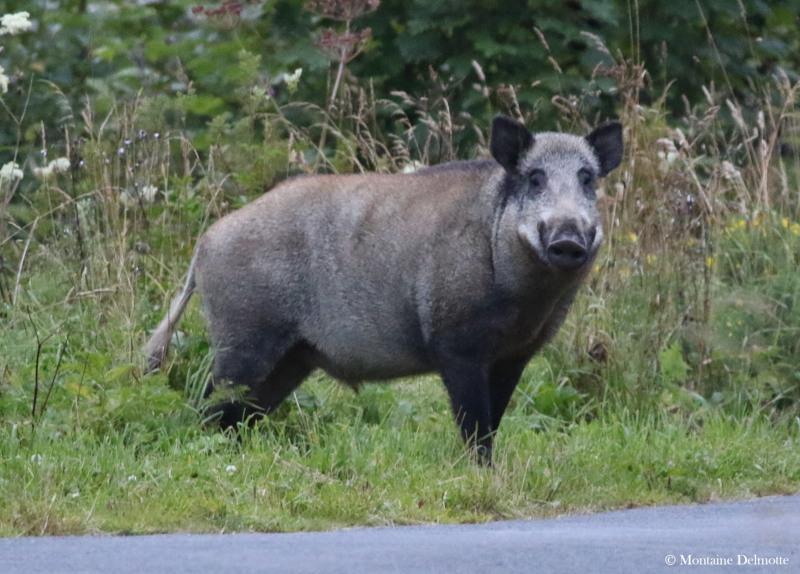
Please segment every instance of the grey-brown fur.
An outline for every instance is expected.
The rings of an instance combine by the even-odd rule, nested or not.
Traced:
[[[499,116],[492,127],[492,160],[451,163],[404,175],[309,176],[286,181],[254,202],[216,222],[199,240],[183,292],[178,296],[146,347],[151,369],[157,368],[164,358],[172,332],[194,288],[201,291],[215,349],[214,381],[249,386],[250,400],[266,413],[275,408],[316,367],[351,385],[435,371],[442,376],[464,439],[478,446],[485,462],[490,460],[493,436],[526,363],[558,330],[600,246],[602,230],[594,198],[594,181],[619,165],[622,153],[621,127],[617,122],[604,125],[585,138],[557,133],[531,134],[517,121]],[[222,424],[234,424],[245,415],[241,404],[222,404]]]

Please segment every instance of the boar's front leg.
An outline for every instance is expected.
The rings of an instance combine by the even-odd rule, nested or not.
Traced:
[[[490,373],[491,419],[491,428],[496,432],[512,395],[527,364],[528,358],[522,359],[510,359],[498,362],[492,365]]]
[[[453,360],[442,371],[442,376],[450,397],[452,410],[461,429],[462,438],[470,447],[475,448],[480,463],[491,467],[493,439],[515,388],[527,363],[527,359],[510,359],[490,365],[473,361]]]
[[[458,359],[450,359],[441,371],[443,381],[449,395],[452,409],[457,423],[460,427],[462,438],[470,447],[475,449],[479,463],[491,466],[493,436],[490,385],[490,364]]]

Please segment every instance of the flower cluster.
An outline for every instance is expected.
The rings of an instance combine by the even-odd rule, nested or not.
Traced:
[[[132,207],[152,204],[155,200],[159,190],[156,186],[150,185],[146,185],[140,189],[136,185],[133,191],[126,190],[121,193],[119,198],[121,203],[124,207]]]
[[[23,173],[18,164],[12,161],[7,163],[0,168],[0,181],[4,180],[11,182],[22,179]]]
[[[800,235],[800,224],[790,222],[788,219],[784,218],[781,222],[783,228],[788,230],[794,235]]]
[[[65,173],[69,171],[71,166],[69,158],[62,157],[51,161],[49,163],[46,167],[38,167],[33,169],[34,176],[40,179],[44,180],[48,179],[52,174]]]
[[[380,0],[309,0],[304,5],[306,9],[323,17],[344,22],[350,21],[358,17],[376,10],[380,4]]]
[[[29,30],[32,28],[32,24],[29,19],[31,15],[27,12],[24,11],[15,13],[3,15],[0,21],[0,35],[15,35]]]
[[[315,46],[323,52],[331,61],[348,63],[359,55],[371,38],[371,28],[366,28],[360,31],[350,32],[341,32],[337,31],[332,28],[325,28],[321,33],[315,42]]]
[[[760,229],[763,234],[766,227],[769,227],[767,219],[766,223],[762,214],[751,219],[740,218],[732,221],[725,227],[725,231],[729,234],[743,231],[744,230],[753,230]],[[790,221],[788,218],[782,218],[780,221],[781,228],[796,236],[800,236],[800,223]]]
[[[300,78],[304,69],[298,67],[292,74],[284,73],[282,78],[290,92],[293,93],[297,90]]]
[[[330,60],[347,64],[359,54],[371,38],[371,29],[369,28],[359,31],[352,30],[350,24],[352,20],[376,10],[380,4],[380,0],[309,0],[303,5],[306,9],[322,17],[339,21],[346,23],[346,29],[341,31],[330,28],[325,28],[315,42],[315,46],[327,55]]]
[[[213,22],[215,25],[224,29],[234,29],[239,23],[246,4],[260,4],[263,0],[247,0],[247,2],[231,0],[225,0],[217,7],[207,7],[203,5],[194,5],[191,10],[194,15],[200,17],[205,17],[209,22]]]
[[[29,30],[33,27],[29,19],[30,15],[25,11],[15,13],[3,15],[0,19],[0,35],[15,35]],[[0,93],[8,93],[9,77],[6,75],[4,67],[0,66]]]

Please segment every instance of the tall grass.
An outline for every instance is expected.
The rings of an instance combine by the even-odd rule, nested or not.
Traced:
[[[180,283],[197,236],[213,221],[267,190],[275,181],[302,172],[397,171],[449,159],[486,155],[486,126],[451,110],[439,78],[429,98],[375,94],[371,85],[342,84],[332,105],[256,103],[243,77],[242,118],[216,117],[202,134],[180,129],[186,101],[141,96],[98,118],[90,102],[78,111],[61,100],[63,139],[45,141],[42,149],[18,149],[25,178],[2,182],[0,221],[0,534],[112,531],[308,529],[341,525],[483,520],[653,503],[796,491],[800,482],[800,460],[796,447],[800,425],[800,359],[797,273],[800,238],[797,85],[780,75],[763,92],[757,107],[746,108],[706,87],[704,103],[687,108],[682,118],[668,118],[642,64],[620,58],[595,73],[616,83],[627,148],[623,165],[604,184],[599,199],[609,237],[593,273],[556,341],[529,365],[501,430],[494,472],[472,466],[457,438],[442,388],[434,376],[368,388],[356,396],[317,373],[267,421],[225,435],[203,426],[202,392],[211,358],[200,310],[194,302],[175,339],[173,355],[159,375],[144,377],[139,349]],[[588,93],[559,96],[563,128],[582,132],[595,122]],[[500,94],[508,112],[534,124],[516,102],[513,87],[480,87]],[[68,159],[68,168],[42,173],[59,156]]]

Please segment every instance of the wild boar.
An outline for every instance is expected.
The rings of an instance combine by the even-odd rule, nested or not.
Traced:
[[[604,236],[595,198],[595,182],[620,164],[623,152],[622,127],[617,121],[604,124],[585,137],[558,133],[530,133],[521,123],[501,115],[493,120],[490,150],[494,159],[453,162],[402,175],[333,175],[303,176],[285,181],[255,201],[215,222],[198,241],[183,289],[145,347],[151,371],[163,362],[172,333],[193,291],[201,291],[214,349],[213,385],[244,385],[249,389],[246,402],[219,405],[221,425],[234,425],[250,412],[269,413],[317,367],[349,385],[433,372],[441,374],[462,438],[475,449],[482,463],[491,463],[493,438],[527,361],[558,331],[582,282],[590,270]]]

